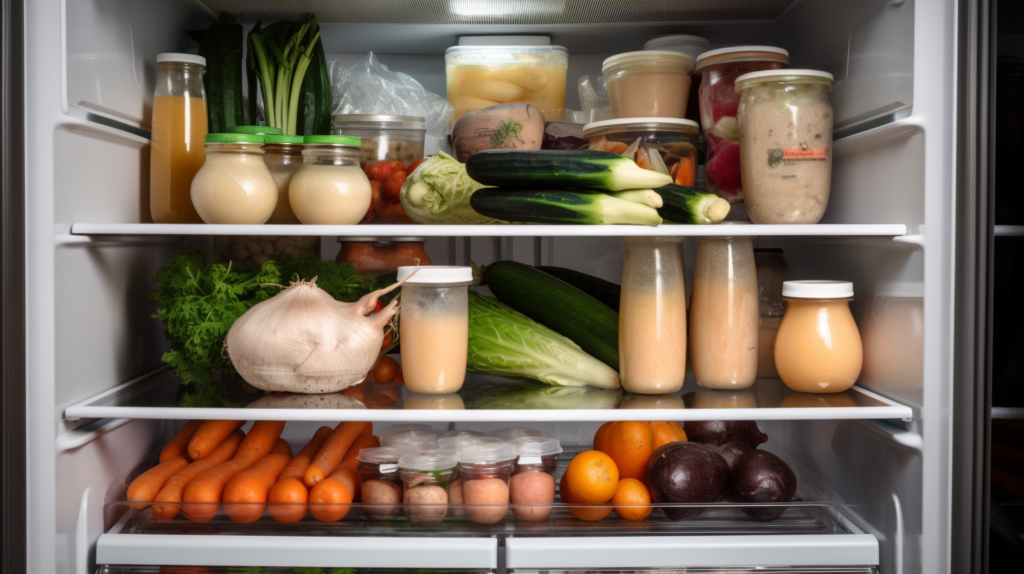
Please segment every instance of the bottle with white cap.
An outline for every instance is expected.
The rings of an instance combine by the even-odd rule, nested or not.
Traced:
[[[776,338],[775,361],[779,376],[791,390],[807,393],[835,393],[845,391],[857,381],[862,367],[863,353],[860,333],[849,307],[854,294],[852,282],[815,280],[811,281],[787,281],[783,283],[782,294],[788,305]]]

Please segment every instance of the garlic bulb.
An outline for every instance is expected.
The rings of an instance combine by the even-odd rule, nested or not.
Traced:
[[[383,328],[397,312],[397,298],[375,315],[373,310],[380,296],[400,286],[401,282],[366,295],[354,303],[339,302],[315,285],[314,281],[294,283],[272,298],[254,306],[236,320],[227,334],[225,346],[233,366],[248,383],[262,390],[314,394],[336,392],[362,382],[376,361],[383,342]]]

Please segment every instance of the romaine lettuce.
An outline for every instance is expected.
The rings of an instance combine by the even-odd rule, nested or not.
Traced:
[[[403,210],[415,223],[426,224],[493,224],[502,222],[476,213],[470,206],[470,196],[477,190],[485,186],[474,181],[467,175],[465,165],[441,151],[437,156],[431,157],[420,165],[406,180],[402,188],[400,197]]]

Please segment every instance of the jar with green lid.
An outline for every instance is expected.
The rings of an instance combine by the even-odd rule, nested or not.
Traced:
[[[296,136],[273,134],[266,134],[264,138],[264,161],[277,183],[279,197],[277,206],[267,223],[274,224],[297,224],[301,223],[292,210],[288,193],[290,184],[294,175],[302,165],[303,136]]]
[[[346,136],[322,135],[304,137],[303,162],[292,178],[289,188],[289,201],[293,212],[301,223],[311,225],[353,225],[359,223],[367,214],[371,207],[371,188],[369,180],[360,167],[360,138]]]
[[[206,161],[191,183],[191,200],[201,218],[208,224],[263,224],[269,219],[278,201],[278,189],[274,179],[264,162],[263,136],[246,134],[208,134],[205,138]]]
[[[268,135],[279,135],[283,134],[283,130],[281,128],[269,126],[251,125],[236,125],[226,129],[227,133],[259,135],[265,136]]]

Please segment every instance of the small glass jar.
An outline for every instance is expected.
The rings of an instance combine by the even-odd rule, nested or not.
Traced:
[[[436,266],[404,266],[398,268],[397,280],[403,281],[399,328],[400,332],[402,368],[406,386],[410,392],[429,394],[443,394],[454,393],[462,387],[465,377],[468,348],[468,286],[472,284],[472,271],[470,267]]]
[[[191,190],[192,202],[203,221],[209,224],[264,224],[273,212],[277,202],[278,190],[273,177],[263,161],[263,136],[243,134],[209,134],[205,137],[207,160],[192,181]]]
[[[546,433],[538,429],[523,427],[507,427],[490,431],[488,435],[504,441],[511,441],[523,437],[545,437]]]
[[[640,155],[639,149],[635,158],[642,167],[648,166],[662,168],[670,174],[676,184],[690,187],[694,186],[698,157],[697,151],[698,135],[698,124],[692,120],[668,118],[631,118],[599,121],[588,124],[584,127],[584,135],[589,141],[589,150],[606,151],[622,153],[639,138],[644,154]]]
[[[862,335],[864,351],[862,380],[874,388],[890,391],[921,391],[923,384],[924,347],[924,287],[922,283],[901,282],[882,284],[877,290],[874,297],[864,310]]]
[[[309,225],[353,225],[359,223],[367,214],[371,205],[371,186],[368,178],[358,165],[360,139],[346,136],[305,136],[304,141],[303,164],[293,176],[289,189],[290,204],[293,212],[301,223]]]
[[[500,522],[507,516],[510,499],[509,482],[516,458],[514,444],[505,442],[490,444],[475,444],[463,445],[457,450],[456,457],[458,464],[458,477],[461,483],[465,514],[471,521],[484,524],[492,524]]]
[[[828,97],[833,85],[833,74],[814,70],[770,70],[745,74],[737,78],[735,87],[741,98],[739,108],[740,159],[746,210],[752,221],[759,224],[813,224],[821,220],[827,207],[830,190],[832,155],[833,111]]]
[[[448,515],[448,486],[454,475],[456,464],[455,457],[449,453],[435,452],[419,454],[405,454],[399,460],[399,471],[404,487],[403,501],[405,508],[405,514],[409,521],[415,524],[430,525],[439,523]]]
[[[343,114],[334,116],[334,125],[339,135],[358,137],[361,141],[360,167],[364,167],[370,164],[385,161],[400,161],[407,166],[424,157],[424,142],[426,129],[424,117],[374,114]]]
[[[690,310],[690,338],[691,364],[694,378],[701,387],[716,389],[743,389],[752,386],[757,376],[759,324],[759,311],[758,286],[751,237],[701,237],[699,244],[694,274]]]
[[[341,247],[335,263],[350,262],[358,274],[376,277],[395,272],[401,266],[429,266],[431,261],[425,250],[425,237],[399,237],[389,238],[367,237],[343,237],[338,239]]]
[[[707,154],[705,177],[708,189],[735,204],[743,201],[743,185],[741,179],[739,129],[738,116],[739,96],[733,88],[737,77],[749,72],[784,68],[788,66],[788,52],[784,49],[765,46],[738,46],[713,50],[701,54],[696,61],[696,70],[702,77],[699,93],[701,123]]]
[[[557,460],[563,449],[557,439],[527,436],[512,440],[517,458],[515,467],[509,483],[510,501],[513,506],[513,515],[518,520],[533,521],[544,520],[550,515],[555,497],[555,482],[554,475],[557,468]]]
[[[776,334],[786,307],[785,302],[782,298],[782,284],[789,279],[789,273],[782,249],[774,248],[753,249],[757,273],[759,296],[759,315],[758,378],[777,378],[778,374],[774,363],[774,351]]]
[[[302,154],[304,137],[300,136],[293,136],[270,134],[264,136],[264,161],[278,186],[278,202],[273,213],[267,223],[272,224],[297,224],[301,223],[292,210],[288,193],[290,184],[294,175],[303,164]]]
[[[394,518],[400,515],[403,496],[403,490],[398,463],[403,451],[394,447],[363,448],[357,455],[357,469],[363,480],[361,487],[361,501],[364,505],[364,512],[369,518],[382,519]]]
[[[269,126],[251,125],[236,125],[226,129],[227,133],[235,133],[266,136],[269,135],[279,135],[283,134],[283,130],[281,128]],[[292,136],[295,137],[302,137],[300,136]]]
[[[786,281],[783,285],[783,297],[789,302],[776,338],[775,361],[780,378],[791,390],[807,393],[835,393],[845,391],[858,380],[863,362],[863,349],[859,330],[849,308],[849,302],[853,297],[853,283],[841,281]]]
[[[690,74],[693,69],[693,60],[689,55],[673,51],[648,50],[618,54],[603,61],[602,72],[609,78],[606,85],[613,119],[654,117],[685,118],[691,82]]]

